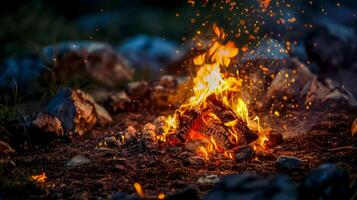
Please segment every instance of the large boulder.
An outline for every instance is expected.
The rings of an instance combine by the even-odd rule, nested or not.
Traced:
[[[130,80],[133,72],[127,60],[107,44],[97,42],[81,41],[79,42],[72,42],[60,43],[44,48],[43,55],[45,62],[51,65],[54,65],[54,73],[62,80],[67,80],[72,77],[75,78],[82,77],[92,79],[108,86],[115,86],[124,81]]]
[[[73,90],[69,88],[60,88],[55,96],[48,105],[47,109],[44,113],[40,113],[37,118],[31,123],[45,132],[53,132],[60,136],[66,133],[70,132],[74,132],[81,135],[89,131],[97,124],[105,124],[110,123],[112,119],[108,112],[101,106],[95,102],[91,96],[84,92],[80,90]]]
[[[119,48],[119,52],[129,60],[135,69],[144,70],[149,70],[153,72],[157,72],[164,71],[171,65],[179,63],[184,57],[186,53],[185,49],[175,42],[168,39],[164,39],[160,37],[156,36],[139,35],[128,39],[121,44]]]
[[[248,174],[236,174],[234,175],[230,175],[225,177],[218,183],[215,186],[207,195],[203,200],[233,200],[237,199],[252,200],[266,199],[267,200],[297,200],[297,189],[295,185],[290,181],[288,177],[282,176],[260,177]]]

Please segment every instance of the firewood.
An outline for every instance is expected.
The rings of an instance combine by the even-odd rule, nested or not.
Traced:
[[[231,109],[226,106],[213,95],[212,95],[207,98],[207,104],[213,111],[216,116],[221,120],[222,124],[224,124],[232,121],[236,121],[236,125],[233,126],[234,131],[242,136],[246,140],[246,144],[248,144],[258,139],[259,136],[248,128],[244,121],[234,113]]]

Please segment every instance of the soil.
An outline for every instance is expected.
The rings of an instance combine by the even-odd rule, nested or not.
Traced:
[[[158,116],[173,112],[169,110],[154,111],[146,110],[138,112],[122,113],[114,116],[114,123],[108,126],[95,128],[91,133],[81,137],[72,137],[72,142],[56,141],[40,146],[35,146],[19,152],[12,158],[16,165],[12,171],[5,176],[17,184],[4,195],[8,198],[13,199],[55,198],[68,199],[109,198],[117,192],[134,193],[133,183],[140,183],[146,196],[156,196],[161,193],[171,194],[189,187],[195,187],[198,191],[200,196],[203,196],[212,188],[213,184],[200,184],[196,181],[201,177],[208,175],[216,175],[220,177],[230,174],[246,172],[263,175],[280,174],[286,174],[297,182],[312,168],[316,167],[323,163],[331,162],[336,163],[348,172],[353,182],[357,182],[357,158],[355,142],[351,135],[350,127],[355,116],[346,112],[322,113],[308,113],[308,115],[320,117],[309,130],[293,137],[286,139],[283,145],[257,154],[257,158],[247,162],[238,162],[218,155],[208,161],[197,158],[196,154],[181,147],[171,147],[166,144],[155,146],[148,145],[139,138],[132,140],[126,144],[107,151],[99,151],[95,149],[106,136],[116,135],[130,125],[140,130],[145,123],[151,122]],[[281,155],[294,156],[304,161],[303,169],[290,171],[279,169],[276,165],[276,158]],[[77,154],[85,155],[91,160],[91,164],[77,167],[66,167],[65,163]],[[44,171],[47,177],[45,183],[35,183],[29,179],[31,175],[41,174]],[[274,124],[283,128],[282,124],[297,123],[296,120],[284,120]],[[191,162],[194,158],[198,162]]]

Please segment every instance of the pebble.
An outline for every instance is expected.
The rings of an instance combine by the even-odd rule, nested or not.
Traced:
[[[212,185],[218,182],[220,181],[218,180],[220,180],[218,176],[214,174],[210,175],[207,175],[200,177],[197,181],[198,184],[205,185]]]
[[[92,163],[91,162],[86,156],[79,154],[70,159],[66,164],[67,167],[75,167],[87,165]]]
[[[236,161],[241,162],[250,160],[254,158],[255,156],[255,152],[253,148],[254,147],[248,146],[244,146],[240,148],[236,150],[235,149],[236,156],[235,154]]]
[[[300,169],[302,167],[303,161],[295,157],[285,156],[280,156],[276,161],[277,166],[286,169],[291,170],[296,169]]]

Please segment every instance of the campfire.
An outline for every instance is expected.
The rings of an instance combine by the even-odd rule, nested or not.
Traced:
[[[263,147],[267,139],[265,135],[265,130],[261,127],[259,117],[251,114],[241,95],[241,86],[244,82],[239,76],[239,71],[235,71],[231,66],[231,59],[237,56],[239,50],[232,41],[226,41],[227,36],[223,29],[214,24],[213,29],[214,37],[212,40],[212,46],[204,53],[192,59],[196,70],[196,75],[192,80],[193,93],[188,102],[183,104],[177,109],[173,115],[169,115],[165,121],[161,134],[156,136],[156,139],[164,142],[168,142],[172,145],[188,142],[194,140],[199,140],[202,144],[197,149],[197,153],[203,156],[207,159],[211,156],[217,153],[223,154],[229,158],[233,158],[232,152],[235,147],[252,144],[255,148],[259,147]]]
[[[242,199],[246,200],[356,199],[357,177],[356,155],[357,127],[357,107],[355,81],[350,79],[356,75],[357,35],[354,28],[323,18],[329,12],[340,16],[344,11],[347,23],[355,24],[355,15],[344,2],[324,7],[321,2],[256,0],[250,1],[202,1],[190,0],[186,2],[157,1],[153,7],[166,10],[156,16],[149,1],[136,1],[125,6],[119,1],[118,8],[106,11],[117,1],[111,1],[92,18],[93,5],[104,5],[93,1],[85,16],[74,16],[74,11],[60,18],[75,20],[83,30],[94,26],[94,31],[73,42],[64,41],[55,44],[47,43],[40,52],[36,46],[25,58],[12,58],[12,51],[22,45],[5,44],[2,53],[11,50],[11,55],[0,69],[0,91],[8,94],[0,97],[0,199],[101,199],[124,200],[219,200]],[[10,27],[8,34],[0,34],[1,41],[5,41],[22,36]],[[167,31],[159,19],[171,10],[170,15],[176,22],[170,22]],[[143,29],[158,36],[142,35],[126,38]],[[139,20],[122,17],[135,10]],[[112,24],[120,26],[105,31],[105,27]],[[61,30],[64,24],[56,22],[54,27]],[[180,32],[181,27],[188,27],[187,32]],[[64,5],[56,13],[70,6]],[[110,36],[100,39],[108,31]],[[3,23],[12,24],[7,18]],[[128,27],[120,27],[127,22]],[[38,24],[47,24],[40,20]],[[116,21],[106,20],[120,18]]]

